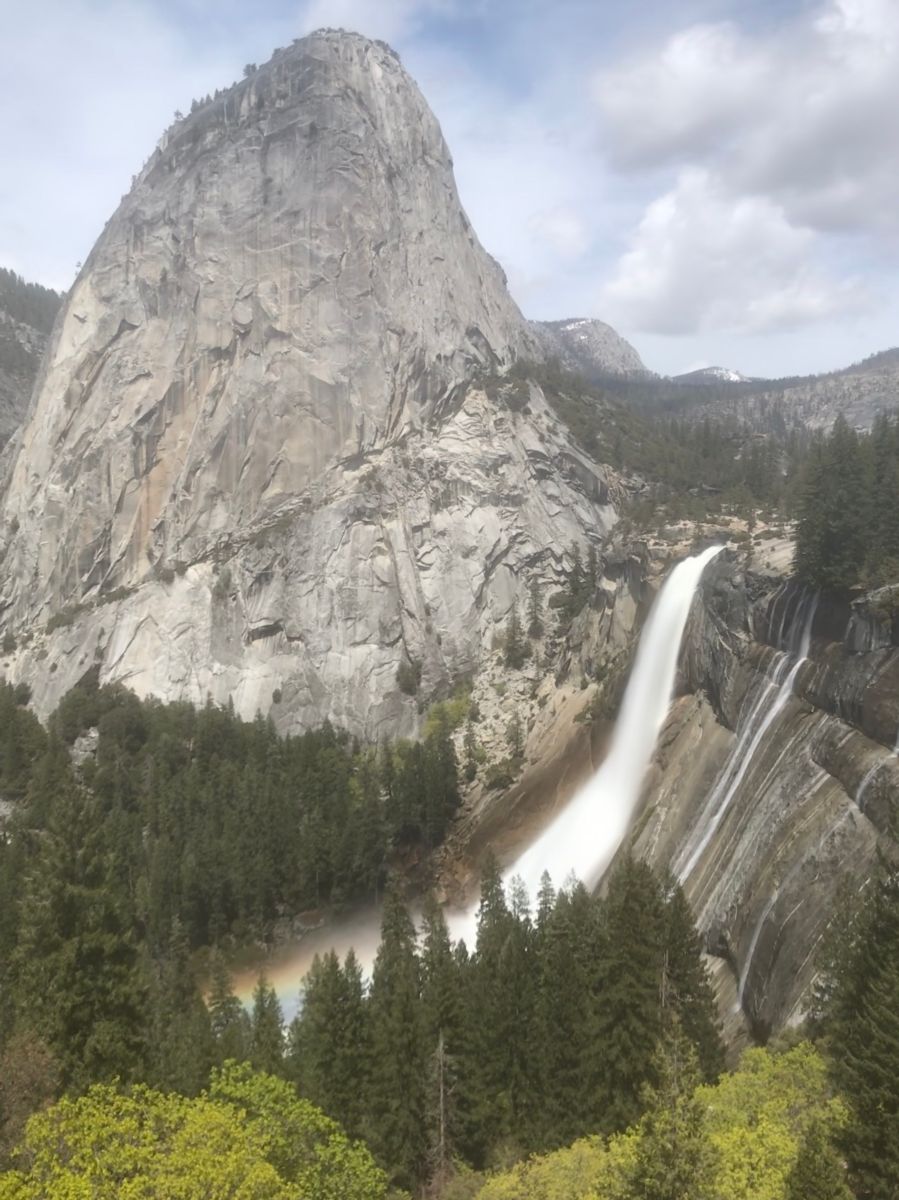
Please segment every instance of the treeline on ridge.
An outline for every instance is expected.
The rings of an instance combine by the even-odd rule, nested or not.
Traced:
[[[27,282],[12,270],[0,267],[0,308],[15,320],[45,333],[49,333],[58,310],[62,302],[62,296],[55,291],[36,283]]]
[[[859,433],[840,415],[828,435],[820,434],[812,442],[799,485],[795,567],[800,579],[817,587],[841,591],[860,585],[872,587],[899,581],[899,418],[880,413],[869,433]]]

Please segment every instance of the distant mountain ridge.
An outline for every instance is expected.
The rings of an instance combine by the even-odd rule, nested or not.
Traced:
[[[673,376],[677,382],[682,383],[716,384],[722,382],[738,383],[759,382],[733,369],[719,366],[707,366]]]
[[[869,429],[880,411],[890,412],[899,407],[899,348],[892,348],[873,355],[858,363],[825,374],[772,380],[752,380],[734,386],[732,390],[692,409],[691,415],[732,415],[753,428],[766,423],[772,412],[778,411],[787,422],[798,422],[811,428],[828,428],[840,413],[854,426]]]

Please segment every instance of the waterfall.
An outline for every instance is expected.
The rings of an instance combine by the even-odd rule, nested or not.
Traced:
[[[722,547],[715,545],[677,565],[665,582],[643,631],[614,731],[610,751],[592,778],[509,869],[506,877],[521,876],[531,895],[535,895],[544,870],[559,882],[572,872],[590,889],[598,882],[618,848],[632,819],[659,732],[667,715],[675,679],[681,640],[695,591],[705,566]]]
[[[722,548],[713,546],[677,565],[661,589],[641,636],[608,753],[597,771],[541,834],[504,872],[505,884],[519,876],[532,897],[536,895],[544,871],[558,884],[573,874],[589,888],[595,887],[621,844],[632,819],[659,732],[667,715],[675,680],[681,640],[695,592],[705,566]],[[449,917],[452,935],[471,939],[474,929],[476,905]]]
[[[778,663],[771,680],[765,682],[757,699],[691,834],[674,864],[674,871],[679,881],[684,882],[692,873],[729,808],[752,763],[755,753],[792,695],[794,681],[809,652],[812,628],[818,601],[818,594],[801,595],[792,627],[789,652]],[[795,660],[786,674],[790,661],[795,655]],[[784,635],[781,627],[779,638]]]
[[[594,775],[503,875],[506,884],[519,875],[534,897],[544,870],[559,884],[573,873],[590,888],[598,882],[622,842],[633,816],[659,732],[666,717],[675,680],[681,640],[695,592],[705,566],[723,547],[715,545],[675,566],[662,588],[643,629],[608,754]],[[366,972],[371,967],[377,947],[378,912],[373,909],[361,915],[353,925],[349,920],[304,937],[300,945],[285,949],[283,960],[269,965],[269,976],[276,983],[282,1002],[295,1012],[296,992],[314,951],[332,948],[342,955],[353,945]],[[454,939],[464,938],[470,947],[475,941],[477,900],[466,909],[446,912],[449,930]],[[259,971],[253,967],[236,978],[241,997],[250,993]]]

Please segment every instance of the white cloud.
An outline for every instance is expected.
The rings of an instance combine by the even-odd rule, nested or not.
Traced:
[[[704,156],[714,151],[763,94],[772,67],[764,55],[745,45],[738,29],[730,24],[700,25],[676,33],[662,48],[619,67],[599,72],[593,80],[593,92],[604,122],[604,147],[615,165],[625,168],[656,167],[689,156]]]
[[[790,224],[779,207],[766,196],[731,197],[704,167],[683,170],[675,187],[650,204],[602,297],[605,309],[624,326],[664,334],[683,334],[699,330],[731,329],[751,333],[800,324],[859,307],[868,299],[859,281],[834,279],[814,264],[815,234]]]
[[[703,328],[758,329],[791,326],[857,307],[862,299],[858,283],[828,264],[838,259],[897,258],[899,235],[899,4],[894,0],[826,0],[801,19],[761,33],[747,33],[733,24],[699,25],[680,31],[658,49],[595,76],[593,88],[611,164],[620,172],[643,178],[664,190],[648,203],[605,295],[633,317],[640,329],[688,331]]]

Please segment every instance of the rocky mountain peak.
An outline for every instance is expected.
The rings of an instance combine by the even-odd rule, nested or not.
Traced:
[[[605,322],[591,318],[570,318],[570,319],[532,323],[532,327],[547,357],[558,359],[560,366],[565,370],[582,375],[589,380],[597,380],[611,376],[645,377],[650,375],[635,348]]]
[[[140,691],[197,699],[233,697],[243,712],[279,705],[285,728],[331,717],[356,730],[415,723],[415,702],[397,692],[400,663],[418,663],[426,687],[436,687],[475,664],[491,623],[527,585],[526,564],[561,562],[561,548],[607,527],[612,517],[606,483],[553,423],[537,388],[506,406],[500,381],[513,360],[540,358],[541,348],[507,292],[502,271],[480,245],[459,203],[449,153],[432,112],[390,48],[355,35],[325,31],[300,40],[168,129],[96,244],[57,321],[29,418],[16,443],[0,520],[0,623],[25,645],[8,665],[12,674],[29,671],[38,705],[48,705],[96,661],[106,678],[125,678]]]

